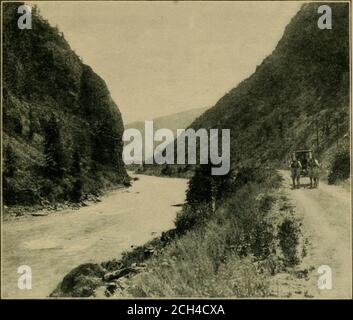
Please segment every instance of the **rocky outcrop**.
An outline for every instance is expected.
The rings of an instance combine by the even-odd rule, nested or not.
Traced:
[[[109,271],[99,264],[88,263],[78,266],[66,275],[58,286],[50,295],[50,297],[108,297],[112,295],[117,294],[127,288],[126,282],[130,277],[142,272],[146,272],[147,265],[143,263],[134,263],[127,267],[121,267],[113,271]]]

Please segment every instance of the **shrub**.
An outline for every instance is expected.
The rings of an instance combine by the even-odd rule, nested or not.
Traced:
[[[278,235],[280,246],[282,250],[284,258],[284,262],[285,266],[294,266],[299,262],[299,258],[297,254],[297,249],[299,242],[299,237],[300,229],[298,224],[293,220],[285,219],[281,225],[280,224]]]
[[[275,245],[275,234],[273,228],[273,226],[266,216],[267,212],[272,205],[274,201],[273,197],[259,193],[262,188],[255,184],[249,182],[249,184],[240,189],[232,198],[228,200],[224,207],[223,220],[225,221],[229,220],[234,224],[237,231],[237,239],[234,244],[236,253],[242,256],[254,255],[257,259],[264,259],[269,256]]]
[[[212,211],[210,204],[206,203],[201,203],[197,205],[191,205],[187,204],[183,206],[182,210],[178,213],[175,222],[176,230],[178,234],[182,234],[196,226],[201,224],[205,222],[209,217],[211,215]]]
[[[330,171],[328,177],[328,183],[331,184],[348,179],[350,175],[350,152],[348,149],[344,149],[339,151],[335,154],[330,167]]]
[[[196,168],[193,176],[190,180],[188,184],[188,189],[186,195],[186,199],[189,204],[196,205],[204,203],[212,203],[212,196],[213,179],[211,176],[211,169],[209,165],[201,165]]]

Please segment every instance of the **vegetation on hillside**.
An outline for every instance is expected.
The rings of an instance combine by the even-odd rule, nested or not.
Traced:
[[[146,261],[149,272],[139,274],[126,283],[127,289],[116,294],[144,297],[178,297],[182,296],[195,297],[265,297],[273,294],[270,283],[270,277],[279,272],[295,266],[302,257],[302,251],[300,223],[294,216],[285,198],[277,193],[280,182],[279,177],[273,172],[266,172],[263,176],[238,186],[216,211],[212,211],[206,204],[193,206],[188,203],[180,213],[176,221],[175,239],[150,259]]]
[[[287,167],[292,151],[298,149],[312,149],[317,157],[324,165],[324,171],[329,171],[331,166],[331,153],[349,148],[349,15],[348,3],[335,4],[331,2],[333,28],[322,30],[318,28],[317,21],[320,16],[317,9],[322,3],[303,4],[300,11],[292,19],[275,49],[256,69],[255,73],[230,91],[217,102],[215,106],[209,109],[194,121],[189,127],[196,130],[200,128],[231,129],[231,160],[233,168],[242,167],[261,167],[268,165],[275,167]],[[168,165],[168,170],[155,166],[144,164],[144,171],[160,174],[176,175],[195,168],[190,166]],[[342,176],[348,176],[346,171]],[[346,158],[346,168],[348,163]]]
[[[18,13],[17,9],[22,3],[4,3],[3,8],[3,110],[4,164],[3,187],[4,203],[9,206],[18,205],[32,205],[66,201],[79,202],[90,194],[96,195],[107,185],[127,183],[128,179],[121,157],[123,124],[119,110],[111,98],[105,82],[87,66],[83,64],[79,57],[71,50],[62,33],[41,17],[36,7],[32,8],[32,30],[20,30],[17,26]]]
[[[329,172],[328,177],[328,183],[330,184],[334,184],[341,181],[344,181],[350,178],[350,149],[348,146],[345,148],[339,149],[333,156],[330,162]]]

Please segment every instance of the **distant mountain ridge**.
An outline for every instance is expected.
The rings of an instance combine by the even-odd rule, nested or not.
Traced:
[[[185,111],[179,112],[174,114],[158,117],[154,119],[150,119],[153,123],[154,132],[159,129],[163,128],[168,129],[172,131],[175,137],[177,136],[177,129],[185,129],[193,122],[204,112],[209,108],[195,108]],[[145,131],[145,121],[137,121],[135,122],[129,123],[125,125],[125,129],[133,128],[139,130],[141,134],[142,138],[142,145],[144,146]],[[153,146],[157,146],[160,142],[156,142]],[[144,147],[143,146],[142,154],[144,158]]]
[[[155,129],[166,128],[172,130],[175,134],[177,129],[185,129],[193,122],[203,113],[209,108],[195,108],[189,110],[155,118],[148,120],[153,120],[154,126]],[[125,125],[125,129],[131,128],[135,128],[143,132],[144,128],[144,121],[135,121]]]

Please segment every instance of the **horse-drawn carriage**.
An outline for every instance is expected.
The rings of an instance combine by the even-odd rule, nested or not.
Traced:
[[[309,170],[308,165],[309,159],[309,155],[312,154],[312,150],[308,149],[306,150],[298,150],[294,151],[294,152],[296,159],[300,161],[301,165],[301,171],[300,175],[306,177],[308,176]]]

